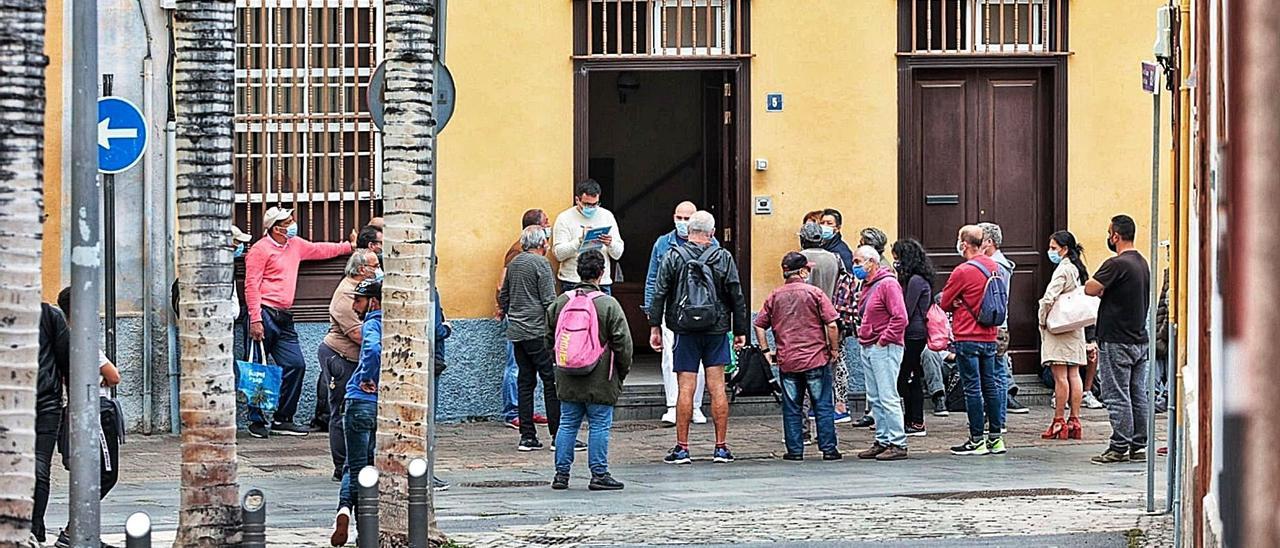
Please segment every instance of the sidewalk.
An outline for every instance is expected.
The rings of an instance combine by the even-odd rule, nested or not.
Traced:
[[[973,539],[985,546],[1016,545],[1130,546],[1128,537],[1150,530],[1146,545],[1161,546],[1164,518],[1149,518],[1144,514],[1145,464],[1094,466],[1087,459],[1104,448],[1110,431],[1104,410],[1084,412],[1084,441],[1048,441],[1039,438],[1052,413],[1041,406],[1028,415],[1011,415],[1005,456],[954,458],[946,449],[965,438],[964,414],[929,418],[929,436],[910,438],[911,460],[893,463],[858,461],[853,454],[871,444],[872,432],[843,425],[838,428],[844,462],[821,462],[812,446],[805,463],[784,462],[780,416],[731,419],[728,439],[739,462],[729,465],[711,465],[712,425],[694,425],[690,440],[696,463],[678,468],[658,462],[674,442],[674,431],[653,422],[617,422],[610,448],[611,469],[628,488],[615,494],[586,491],[585,454],[579,452],[570,491],[556,492],[547,487],[553,473],[551,452],[515,452],[518,433],[497,422],[440,426],[437,474],[455,485],[435,498],[442,527],[456,541],[471,546],[717,545],[782,542],[788,545],[854,545],[852,541],[910,545],[964,546]],[[242,489],[257,487],[267,493],[271,543],[281,546],[325,546],[337,494],[324,433],[303,438],[240,439],[240,480]],[[125,446],[120,484],[104,503],[103,531],[118,532],[130,512],[149,511],[159,533],[176,528],[178,438],[133,436]],[[56,469],[48,526],[55,531],[65,522],[66,472]],[[1066,543],[1054,535],[1080,533]]]

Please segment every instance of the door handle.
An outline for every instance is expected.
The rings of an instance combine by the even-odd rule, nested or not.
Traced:
[[[959,205],[959,196],[955,194],[941,194],[939,195],[927,195],[925,199],[926,205]]]

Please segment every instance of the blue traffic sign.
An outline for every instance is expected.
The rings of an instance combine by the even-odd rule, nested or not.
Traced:
[[[99,171],[105,174],[114,174],[129,170],[141,160],[147,147],[148,139],[147,122],[136,105],[124,98],[109,96],[98,99],[98,119],[97,132]]]
[[[783,93],[768,93],[766,96],[766,112],[783,112]]]

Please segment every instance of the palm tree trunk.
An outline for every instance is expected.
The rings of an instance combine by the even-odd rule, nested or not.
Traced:
[[[435,253],[433,148],[435,141],[431,91],[434,79],[435,43],[435,3],[431,0],[386,0],[385,5],[386,75],[386,126],[383,133],[384,167],[383,197],[386,214],[385,243],[388,250],[382,304],[384,312],[383,359],[380,388],[376,465],[381,473],[379,514],[381,547],[408,546],[407,468],[411,459],[428,457],[426,423],[431,404],[434,364],[433,260]],[[433,546],[446,542],[436,523],[432,501],[428,529]]]
[[[233,375],[233,324],[237,310],[233,295],[233,256],[229,247],[233,200],[232,160],[234,67],[234,0],[178,0],[174,17],[177,192],[177,270],[179,282],[179,335],[181,354],[180,414],[182,423],[181,492],[179,527],[174,545],[182,547],[235,545],[241,540],[237,477],[235,385]]]
[[[30,533],[32,508],[32,487],[35,483],[35,418],[36,382],[41,308],[42,162],[45,65],[44,46],[44,1],[33,0],[0,0],[0,89],[0,178],[0,252],[5,258],[0,265],[0,376],[7,381],[0,385],[0,400],[7,412],[0,414],[0,545],[13,546],[26,541]]]

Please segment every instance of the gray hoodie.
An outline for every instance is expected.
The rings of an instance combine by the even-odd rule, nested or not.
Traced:
[[[1012,291],[1012,277],[1017,265],[1002,253],[1002,251],[998,250],[991,257],[993,261],[997,263],[1006,279],[1007,287]],[[1005,321],[1000,328],[1008,329],[1008,320],[1007,315]]]

